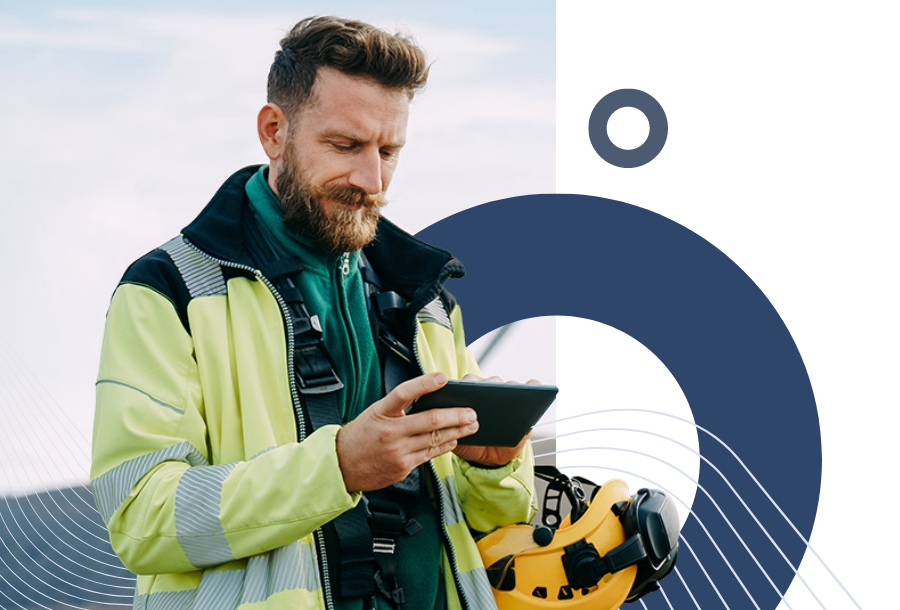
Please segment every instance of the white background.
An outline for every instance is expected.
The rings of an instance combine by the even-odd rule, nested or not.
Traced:
[[[561,3],[557,4],[557,191],[590,194],[623,201],[660,213],[701,235],[735,261],[767,295],[790,330],[807,367],[818,405],[823,447],[823,476],[819,510],[811,543],[863,609],[898,607],[891,569],[898,538],[887,513],[874,508],[881,502],[892,504],[897,422],[898,333],[897,144],[899,138],[896,17],[890,3],[851,4],[759,2],[737,6],[718,3]],[[642,168],[620,169],[607,164],[593,152],[586,128],[592,107],[607,93],[622,88],[638,88],[652,95],[668,113],[668,143],[656,159]],[[853,604],[807,554],[801,570],[826,608],[854,608]],[[787,599],[794,609],[820,607],[794,582]],[[633,120],[635,132],[647,126]]]

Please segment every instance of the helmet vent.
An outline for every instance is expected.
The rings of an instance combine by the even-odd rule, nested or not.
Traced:
[[[536,587],[532,592],[532,596],[538,598],[547,599],[548,595],[547,587]]]
[[[515,582],[514,555],[508,555],[488,567],[486,571],[491,586],[498,590],[505,591],[509,591],[515,589]]]

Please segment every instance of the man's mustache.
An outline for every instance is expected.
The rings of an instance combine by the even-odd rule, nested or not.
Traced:
[[[316,189],[315,198],[319,199],[324,197],[343,204],[353,206],[360,206],[364,209],[378,209],[386,205],[387,201],[383,193],[378,193],[373,195],[352,187],[330,186],[327,186]]]

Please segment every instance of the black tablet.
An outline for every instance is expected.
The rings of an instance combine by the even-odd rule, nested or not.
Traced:
[[[407,414],[414,414],[434,408],[469,407],[475,410],[478,416],[479,428],[477,432],[458,441],[459,445],[514,447],[537,422],[553,402],[558,391],[557,386],[450,380],[443,388],[422,396],[407,409]]]

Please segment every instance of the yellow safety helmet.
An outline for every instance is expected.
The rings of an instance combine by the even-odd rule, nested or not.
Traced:
[[[627,484],[620,480],[612,480],[600,486],[578,477],[573,481],[551,466],[537,466],[538,475],[551,481],[544,500],[543,525],[519,524],[499,528],[479,539],[477,545],[488,574],[499,610],[560,609],[614,610],[658,588],[658,580],[670,572],[677,556],[678,518],[673,503],[662,491],[643,489],[630,497]],[[561,490],[565,492],[572,507],[571,513],[561,520],[559,512]],[[589,501],[585,498],[582,483],[597,487]]]

